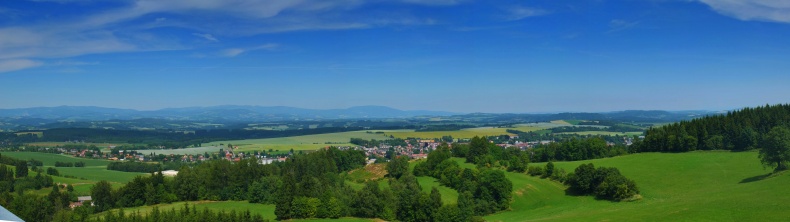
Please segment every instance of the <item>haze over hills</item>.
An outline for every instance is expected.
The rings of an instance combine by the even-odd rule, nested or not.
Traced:
[[[150,119],[172,121],[211,122],[237,122],[242,123],[284,121],[310,121],[356,119],[409,119],[429,117],[441,117],[446,121],[503,123],[536,122],[563,119],[594,120],[611,120],[637,122],[650,122],[679,121],[716,113],[712,111],[687,111],[635,110],[595,113],[575,112],[537,114],[515,113],[457,113],[442,111],[414,110],[403,110],[382,106],[359,106],[342,109],[310,109],[280,106],[249,106],[228,105],[224,106],[172,108],[148,111],[88,106],[69,106],[8,109],[0,109],[0,122],[15,125],[38,125],[56,122],[72,122],[126,120],[139,120]]]
[[[249,106],[228,105],[224,106],[172,108],[149,111],[142,111],[130,109],[124,109],[87,106],[68,106],[7,109],[0,109],[0,117],[20,119],[39,119],[85,121],[99,121],[116,119],[121,120],[148,118],[175,120],[208,121],[257,121],[280,120],[321,119],[354,119],[377,118],[409,118],[419,116],[446,116],[458,114],[451,112],[419,110],[401,110],[383,106],[359,106],[342,109],[310,109],[280,106]]]

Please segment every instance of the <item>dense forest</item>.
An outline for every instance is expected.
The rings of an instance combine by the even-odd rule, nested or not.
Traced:
[[[74,128],[62,128],[43,130],[43,136],[39,137],[33,134],[0,133],[0,141],[7,146],[15,144],[20,144],[34,142],[48,142],[77,141],[98,143],[111,142],[118,142],[136,144],[147,144],[148,147],[181,148],[191,146],[199,146],[200,144],[215,141],[283,137],[329,133],[363,130],[359,127],[325,127],[323,128],[275,131],[277,130],[255,130],[233,129],[198,130],[191,133],[168,131],[113,130],[109,129]]]
[[[790,104],[780,104],[778,105],[767,105],[762,107],[746,108],[723,115],[710,116],[648,129],[644,140],[633,145],[632,149],[639,152],[683,152],[697,150],[726,150],[741,151],[754,149],[762,147],[763,136],[777,126],[790,126]]]

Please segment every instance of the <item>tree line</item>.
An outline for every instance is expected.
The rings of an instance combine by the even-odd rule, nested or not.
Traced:
[[[55,163],[55,167],[85,167],[85,162],[80,161],[74,162],[64,162],[56,161]]]
[[[765,135],[776,126],[790,126],[790,104],[779,104],[777,105],[767,105],[762,107],[746,108],[740,110],[728,112],[723,115],[714,115],[648,129],[642,142],[634,144],[634,148],[640,152],[684,152],[696,150],[726,150],[741,151],[755,149],[762,146],[762,135]]]
[[[645,139],[634,144],[633,149],[638,152],[684,152],[698,150],[722,150],[743,151],[761,148],[759,152],[760,161],[767,166],[775,167],[775,171],[787,170],[790,159],[790,111],[790,104],[779,104],[777,105],[767,105],[763,107],[747,108],[736,111],[729,112],[725,115],[716,115],[667,125],[647,130]]]
[[[572,137],[563,141],[550,143],[543,145],[536,145],[533,149],[532,161],[535,162],[562,161],[571,161],[595,159],[617,156],[624,155],[629,153],[629,148],[622,144],[617,144],[610,146],[602,137],[591,137],[579,139],[574,137]]]
[[[39,142],[82,141],[100,143],[109,142],[114,143],[118,142],[136,144],[146,144],[148,147],[155,148],[163,147],[168,148],[182,148],[192,146],[199,146],[200,144],[215,141],[282,137],[306,135],[341,132],[363,130],[363,127],[323,127],[322,128],[291,130],[259,130],[227,129],[195,130],[194,133],[187,133],[165,130],[146,131],[134,130],[124,130],[81,128],[58,128],[42,130],[43,136],[39,137],[31,134],[20,134],[0,132],[0,137],[6,145]]]
[[[158,171],[162,169],[162,165],[158,163],[154,164],[152,163],[148,163],[132,161],[125,161],[123,162],[112,162],[107,165],[107,169],[110,170],[120,171],[127,172],[133,172],[152,173]]]

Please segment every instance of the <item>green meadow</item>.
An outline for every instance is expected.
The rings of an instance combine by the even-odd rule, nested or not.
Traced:
[[[449,131],[437,131],[417,132],[414,130],[380,130],[387,136],[391,135],[398,138],[419,138],[428,139],[441,138],[444,136],[451,136],[456,139],[468,139],[477,136],[490,136],[509,135],[508,129],[529,132],[541,130],[562,125],[563,124],[544,123],[542,124],[517,124],[510,127],[485,127],[467,128],[459,130]]]
[[[227,146],[222,146],[216,145],[218,146],[207,146],[190,148],[172,149],[163,149],[141,150],[137,150],[138,152],[146,155],[151,153],[168,155],[173,154],[192,154],[217,153],[221,149],[227,149]]]
[[[215,212],[220,211],[224,211],[228,213],[235,210],[238,213],[248,210],[253,214],[257,214],[266,219],[274,220],[276,217],[274,213],[275,207],[273,204],[262,204],[250,203],[246,201],[192,201],[188,202],[176,202],[171,204],[161,204],[150,206],[146,206],[130,208],[124,208],[124,213],[127,214],[138,212],[141,214],[146,215],[152,211],[155,206],[158,207],[160,211],[168,211],[172,209],[182,209],[186,203],[188,203],[190,207],[194,206],[196,210],[203,211],[201,210],[208,209]],[[355,218],[345,217],[347,218],[331,219],[319,219],[293,220],[294,221],[328,221],[339,222],[374,221],[370,219]],[[108,213],[117,213],[118,209],[114,209],[112,210],[94,215],[94,217],[104,216]]]
[[[6,156],[26,160],[33,159],[43,161],[43,168],[54,167],[56,162],[85,162],[86,167],[55,167],[59,171],[60,175],[64,175],[73,176],[80,179],[60,177],[53,177],[54,182],[69,183],[75,183],[89,188],[88,184],[92,184],[98,181],[105,180],[116,183],[125,183],[130,181],[135,177],[139,175],[145,175],[147,174],[116,171],[111,171],[106,169],[107,165],[110,161],[104,160],[80,158],[59,154],[32,152],[1,152],[0,154]],[[74,186],[78,190],[84,190],[84,187]],[[83,178],[86,180],[79,180]]]
[[[218,141],[205,144],[203,146],[226,146],[229,144],[239,147],[239,151],[268,150],[270,149],[283,151],[292,149],[297,150],[314,150],[330,146],[355,146],[349,143],[351,138],[360,138],[368,140],[372,139],[381,140],[391,139],[381,134],[369,133],[366,131],[353,131],[351,132],[331,133],[289,137],[258,139],[237,140],[227,141]]]
[[[574,196],[566,195],[565,186],[557,182],[517,173],[506,173],[514,185],[514,200],[509,211],[502,212],[484,217],[490,221],[698,221],[786,221],[790,207],[790,190],[785,188],[790,182],[790,172],[767,177],[772,170],[763,168],[758,161],[756,152],[692,152],[675,154],[659,153],[643,153],[604,159],[572,162],[558,162],[554,165],[571,173],[579,164],[592,163],[596,166],[616,167],[627,177],[634,180],[640,188],[642,199],[631,202],[614,202],[596,199],[589,196]],[[546,163],[534,163],[533,165],[542,166]]]

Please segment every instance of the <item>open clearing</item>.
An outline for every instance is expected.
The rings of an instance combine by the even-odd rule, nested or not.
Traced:
[[[675,154],[661,153],[644,153],[604,159],[570,162],[558,162],[554,165],[571,173],[578,165],[585,163],[593,163],[597,166],[616,167],[626,176],[634,180],[640,188],[643,199],[632,202],[614,202],[595,199],[589,196],[569,196],[565,194],[565,186],[556,182],[516,173],[505,173],[514,183],[514,200],[511,210],[484,217],[490,221],[621,221],[781,221],[787,220],[787,213],[790,208],[790,191],[785,186],[790,183],[790,173],[784,173],[773,177],[762,179],[771,169],[764,169],[759,163],[756,152],[692,152]],[[543,162],[532,165],[543,166]]]
[[[353,131],[351,132],[331,133],[300,136],[275,138],[238,140],[228,141],[219,141],[203,144],[206,146],[226,146],[230,144],[238,146],[240,151],[267,150],[271,149],[276,150],[314,150],[329,146],[355,146],[349,143],[351,138],[360,138],[368,140],[372,139],[381,140],[391,139],[382,134],[368,133],[365,131]]]

